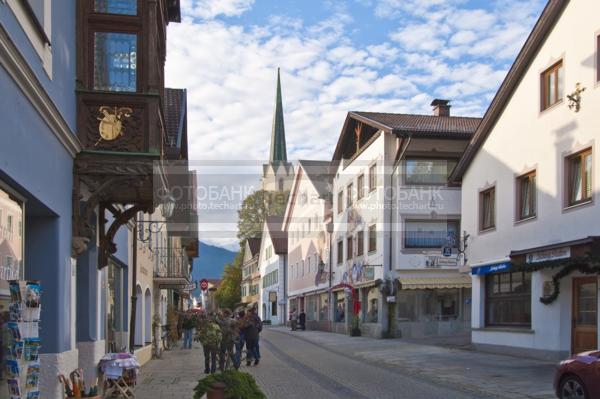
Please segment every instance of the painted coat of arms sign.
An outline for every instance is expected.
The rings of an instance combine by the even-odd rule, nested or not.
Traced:
[[[97,146],[102,140],[111,141],[116,139],[123,135],[124,129],[122,123],[122,119],[130,117],[133,111],[130,107],[116,107],[100,106],[99,111],[103,116],[98,118],[99,122],[99,131],[100,137],[94,146]]]

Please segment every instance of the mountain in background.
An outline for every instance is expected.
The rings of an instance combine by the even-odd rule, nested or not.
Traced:
[[[221,279],[225,265],[232,262],[237,252],[230,251],[226,249],[206,244],[200,241],[199,252],[199,257],[194,259],[192,277],[193,281],[198,281],[204,278],[209,279]],[[193,296],[199,296],[199,288],[193,292]]]

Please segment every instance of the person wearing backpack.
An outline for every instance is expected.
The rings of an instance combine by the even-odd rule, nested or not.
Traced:
[[[205,367],[204,374],[215,374],[217,367],[217,356],[220,346],[222,338],[221,330],[218,324],[216,323],[214,315],[207,317],[203,315],[199,319],[197,327],[197,333],[196,340],[200,341],[202,345],[204,354]]]

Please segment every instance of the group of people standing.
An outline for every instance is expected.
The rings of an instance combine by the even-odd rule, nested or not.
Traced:
[[[296,309],[297,308],[293,308],[290,312],[289,318],[291,329],[292,331],[296,331],[298,328],[298,323],[301,329],[303,332],[306,328],[306,315],[303,309],[302,308],[299,314]]]
[[[260,353],[259,340],[262,329],[262,321],[258,315],[255,307],[248,310],[241,310],[234,314],[228,309],[224,309],[208,314],[203,311],[192,310],[182,314],[183,340],[183,349],[192,349],[192,339],[201,343],[203,348],[205,364],[204,374],[216,373],[218,362],[218,370],[223,371],[231,365],[238,369],[242,363],[245,346],[246,360],[246,366],[258,365],[260,360]]]

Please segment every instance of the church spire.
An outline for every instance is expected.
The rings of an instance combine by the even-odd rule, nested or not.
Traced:
[[[282,99],[280,77],[280,70],[278,67],[277,76],[276,100],[275,109],[273,120],[271,140],[270,154],[269,163],[282,162],[287,162],[287,156],[285,136],[284,118],[283,113]]]

